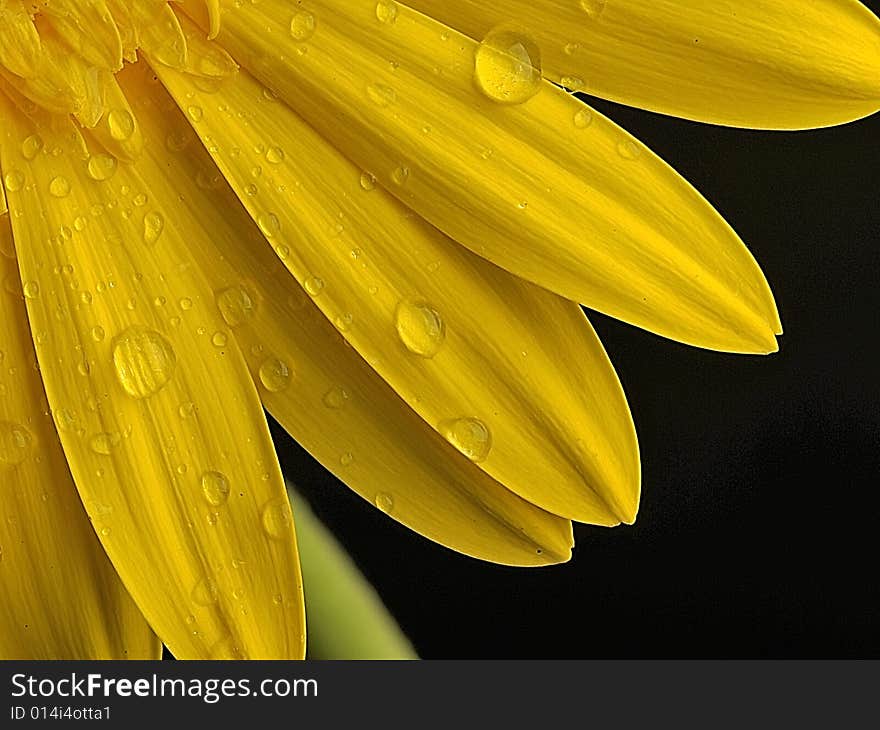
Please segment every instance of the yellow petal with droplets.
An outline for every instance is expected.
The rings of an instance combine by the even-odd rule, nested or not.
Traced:
[[[155,19],[141,18],[138,35],[141,48],[150,53],[152,57],[164,64],[176,68],[184,68],[187,63],[187,45],[176,14],[167,4],[162,3],[162,7],[156,14]]]
[[[6,187],[28,307],[50,405],[55,413],[68,411],[79,427],[59,434],[79,492],[112,563],[149,623],[175,655],[182,658],[300,658],[304,652],[304,632],[301,587],[290,509],[259,399],[242,355],[217,312],[209,288],[189,251],[194,226],[168,178],[142,175],[140,168],[122,163],[110,166],[101,152],[84,162],[61,141],[50,140],[60,153],[25,159],[18,153],[23,139],[35,131],[6,103],[2,113],[11,120],[0,153],[3,174],[25,183]]]
[[[639,490],[639,460],[634,428],[621,387],[602,347],[578,306],[520,280],[456,245],[381,189],[374,189],[371,181],[251,76],[241,73],[212,92],[200,92],[193,78],[157,65],[154,70],[178,101],[269,243],[326,316],[365,359],[423,418],[492,476],[524,498],[556,514],[580,521],[607,525],[635,519]],[[211,50],[204,41],[189,45],[191,59]]]
[[[284,427],[325,466],[369,502],[421,534],[461,552],[495,562],[516,565],[540,565],[568,560],[572,543],[571,524],[540,509],[511,493],[466,459],[418,417],[344,340],[318,311],[275,256],[179,113],[167,112],[158,87],[136,68],[124,73],[123,85],[130,96],[157,99],[155,104],[138,109],[147,136],[166,142],[166,150],[148,144],[139,163],[152,178],[167,175],[165,183],[179,188],[189,217],[205,228],[189,237],[187,245],[198,258],[209,263],[216,305],[244,351],[264,403]]]
[[[0,433],[0,594],[0,659],[158,659],[162,648],[119,580],[94,533],[74,487],[45,398],[27,320],[8,216],[0,216]],[[75,429],[78,425],[65,410],[55,414],[60,426]],[[29,296],[35,296],[34,284],[28,280],[24,289]],[[6,179],[6,185],[16,186],[17,178]]]
[[[309,5],[313,20],[293,26],[312,30],[291,34],[291,7],[280,0],[266,0],[225,13],[219,41],[239,62],[267,84],[349,158],[377,177],[392,193],[445,233],[502,268],[600,311],[683,342],[727,351],[768,352],[777,349],[774,333],[780,329],[772,294],[752,256],[718,213],[675,172],[624,131],[550,83],[537,80],[519,63],[523,76],[507,77],[488,51],[488,63],[480,67],[484,85],[511,79],[536,95],[522,104],[502,104],[487,97],[474,82],[476,43],[399,4],[392,14],[377,13],[377,4],[367,0],[317,0]],[[198,5],[186,4],[187,11],[197,13]]]
[[[0,66],[6,67],[10,72],[22,77],[29,77],[35,74],[38,68],[41,51],[40,37],[27,10],[21,0],[6,0],[0,7]]]
[[[41,7],[45,22],[53,27],[66,43],[88,63],[107,71],[118,71],[122,65],[122,42],[114,19],[104,0],[52,0]]]
[[[527,30],[539,44],[547,76],[558,83],[576,76],[587,93],[666,114],[723,125],[773,129],[808,128],[838,124],[869,115],[880,109],[880,22],[864,5],[854,0],[814,0],[810,2],[735,0],[592,0],[561,2],[458,0],[412,0],[407,4],[479,40],[496,25],[513,21]]]

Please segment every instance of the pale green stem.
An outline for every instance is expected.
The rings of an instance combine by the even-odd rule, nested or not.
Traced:
[[[306,501],[291,484],[287,484],[294,512],[297,537],[301,560],[306,604],[308,659],[413,659],[418,657],[412,646],[385,607],[375,589],[371,586],[339,543],[312,511]]]

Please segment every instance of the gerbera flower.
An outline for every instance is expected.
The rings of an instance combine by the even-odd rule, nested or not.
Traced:
[[[706,201],[638,141],[542,75],[562,85],[653,109],[723,124],[791,128],[843,122],[878,109],[878,20],[856,2],[581,2],[332,0],[237,2],[5,0],[0,5],[0,165],[6,194],[1,217],[0,417],[2,653],[22,657],[151,657],[163,641],[178,658],[300,657],[304,650],[303,598],[291,515],[262,407],[327,468],[382,511],[433,540],[478,558],[514,565],[545,565],[569,559],[572,520],[607,526],[634,521],[639,498],[639,460],[634,428],[619,381],[577,302],[685,343],[732,352],[771,353],[781,328],[770,288],[745,246]]]

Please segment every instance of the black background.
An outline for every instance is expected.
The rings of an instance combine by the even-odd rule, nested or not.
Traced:
[[[571,563],[546,569],[514,569],[485,564],[441,548],[399,526],[332,479],[277,427],[274,431],[284,468],[354,557],[425,658],[702,657],[880,657],[877,561],[880,418],[877,351],[880,266],[877,250],[880,185],[880,116],[832,129],[793,133],[757,132],[709,127],[591,100],[595,107],[641,138],[691,182],[718,208],[754,252],[774,290],[786,330],[779,354],[767,357],[734,356],[687,348],[599,315],[591,315],[627,391],[639,434],[643,468],[643,502],[636,525],[612,530],[576,525],[577,546]]]

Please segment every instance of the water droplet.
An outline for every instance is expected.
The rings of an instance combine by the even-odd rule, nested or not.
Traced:
[[[239,326],[253,315],[255,308],[255,302],[243,285],[225,288],[216,293],[215,300],[219,311],[225,322],[231,327]]]
[[[315,31],[317,23],[313,14],[307,11],[299,11],[293,17],[290,23],[290,34],[296,41],[304,41],[311,37]]]
[[[394,24],[398,15],[398,4],[392,0],[380,0],[376,4],[375,10],[377,19],[384,24]]]
[[[200,106],[194,105],[188,106],[187,112],[191,120],[195,122],[198,122],[202,120],[204,114],[203,110]]]
[[[270,501],[264,508],[262,514],[262,522],[264,530],[269,537],[277,540],[288,539],[292,536],[291,530],[293,519],[289,504],[286,500],[280,498]]]
[[[312,297],[319,295],[324,288],[325,284],[323,280],[319,277],[314,276],[307,279],[304,283],[304,287],[307,293]]]
[[[94,453],[101,455],[110,455],[113,450],[121,443],[122,437],[120,433],[116,432],[101,432],[94,435],[89,442],[89,446]]]
[[[398,166],[392,173],[392,180],[395,184],[400,185],[404,185],[409,178],[410,172],[409,168],[406,166]]]
[[[445,339],[445,324],[440,314],[423,299],[408,299],[401,302],[396,309],[395,318],[395,323],[398,334],[405,347],[411,352],[426,358],[433,358],[441,348]]]
[[[397,99],[396,91],[391,87],[383,84],[376,83],[367,85],[367,95],[371,102],[381,107],[386,107],[395,103]]]
[[[582,78],[571,75],[565,75],[560,78],[561,85],[566,89],[572,92],[577,92],[583,90],[585,84]]]
[[[23,283],[22,290],[25,297],[29,299],[35,299],[39,296],[40,288],[38,282],[32,280]]]
[[[441,424],[441,431],[447,440],[457,449],[469,459],[475,462],[483,461],[488,455],[492,445],[491,432],[484,422],[475,418],[459,418]]]
[[[279,164],[285,159],[285,154],[282,148],[278,146],[270,146],[267,150],[265,156],[266,160],[271,164]]]
[[[117,169],[118,163],[115,157],[105,154],[97,154],[91,156],[87,163],[87,172],[92,179],[100,182],[108,180],[113,177]]]
[[[32,448],[33,438],[28,429],[23,425],[6,421],[0,421],[0,466],[8,467],[20,464],[27,458]]]
[[[62,198],[66,197],[70,194],[71,188],[69,181],[64,176],[56,176],[49,182],[49,191],[52,196],[58,198]]]
[[[267,238],[271,238],[279,233],[281,228],[281,224],[277,216],[272,212],[260,214],[257,219],[257,222],[260,229]]]
[[[222,332],[218,331],[213,334],[212,339],[212,344],[216,347],[221,348],[225,347],[228,343],[228,336]]]
[[[124,389],[130,396],[140,399],[153,395],[166,385],[174,372],[176,357],[171,344],[157,332],[141,326],[131,326],[114,339],[112,349],[117,378]]]
[[[103,340],[105,336],[105,330],[100,326],[94,326],[91,330],[91,336],[97,343]]]
[[[573,120],[574,126],[579,129],[584,129],[590,126],[593,120],[593,114],[591,110],[586,108],[579,109],[574,115]]]
[[[22,142],[21,149],[22,156],[27,160],[33,160],[42,149],[44,144],[42,138],[38,135],[30,135]]]
[[[4,180],[6,188],[9,192],[16,192],[22,189],[25,184],[25,176],[20,170],[13,170],[6,174]]]
[[[580,0],[581,7],[591,19],[595,20],[599,19],[605,8],[608,0]]]
[[[223,473],[216,471],[206,471],[201,478],[201,483],[204,496],[209,504],[216,507],[225,504],[228,499],[230,488],[227,478]]]
[[[268,357],[261,365],[259,369],[259,377],[261,382],[266,389],[271,392],[278,392],[283,390],[289,386],[292,375],[290,369],[286,363],[276,357]]]
[[[631,140],[626,139],[620,141],[618,144],[618,152],[621,157],[630,161],[638,159],[641,155],[641,149],[637,143]]]
[[[194,403],[189,401],[180,405],[178,411],[180,418],[185,419],[191,417],[194,413],[196,409]]]
[[[115,109],[108,112],[107,122],[111,137],[117,141],[125,141],[131,138],[134,133],[136,125],[135,119],[129,111],[125,109]]]
[[[479,46],[475,58],[475,80],[480,90],[489,98],[499,103],[516,104],[525,102],[539,91],[542,85],[542,77],[540,51],[536,43],[528,36],[517,30],[504,26],[489,32]]]
[[[193,306],[193,302],[191,298],[187,297],[184,297],[179,300],[179,306],[183,311],[187,311],[191,310]]]
[[[350,452],[345,452],[340,458],[340,462],[341,466],[346,467],[350,465],[353,462],[354,458],[353,454]]]
[[[212,579],[205,577],[199,581],[193,589],[191,596],[193,601],[197,604],[203,606],[210,606],[218,601],[218,590],[216,584]]]
[[[323,398],[323,402],[326,407],[332,409],[342,409],[350,397],[348,392],[342,386],[337,386],[326,392]]]
[[[375,176],[368,172],[363,172],[360,177],[359,183],[361,188],[366,191],[372,191],[375,187],[376,180]]]
[[[157,211],[152,211],[145,214],[143,221],[143,239],[146,244],[153,245],[158,241],[161,236],[164,229],[164,217]]]
[[[374,501],[377,508],[383,512],[383,513],[390,514],[394,507],[394,501],[393,496],[389,493],[382,492],[377,494]]]

